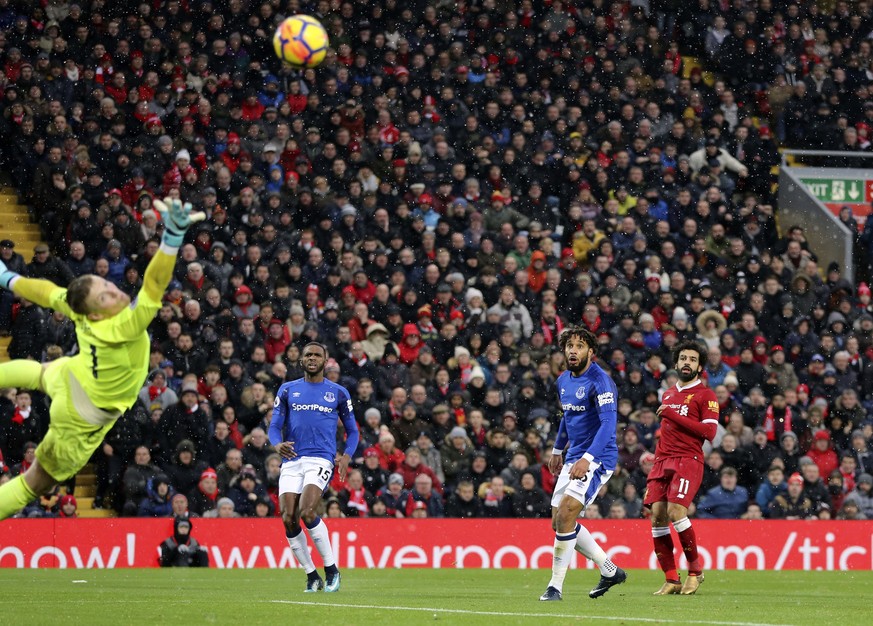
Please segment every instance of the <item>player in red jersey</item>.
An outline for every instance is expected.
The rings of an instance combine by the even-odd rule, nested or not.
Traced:
[[[656,448],[655,464],[648,477],[644,503],[652,509],[652,533],[655,553],[667,580],[655,595],[681,594],[690,595],[696,592],[704,578],[698,555],[695,533],[687,516],[688,508],[699,488],[703,477],[704,458],[702,447],[705,440],[710,440],[716,435],[719,413],[719,406],[714,392],[704,384],[700,376],[704,366],[706,355],[705,349],[695,341],[684,341],[674,349],[673,358],[679,377],[679,382],[664,392],[657,412],[661,419],[660,438]],[[685,583],[681,584],[673,553],[673,543],[669,525],[672,521],[688,563],[689,571]]]

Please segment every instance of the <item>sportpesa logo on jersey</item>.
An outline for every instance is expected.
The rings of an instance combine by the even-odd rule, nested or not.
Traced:
[[[314,403],[310,404],[302,404],[292,403],[290,407],[293,411],[317,411],[325,413],[329,413],[333,412],[333,408]]]
[[[562,403],[561,406],[564,411],[570,411],[585,412],[585,406],[580,405],[576,405],[569,403]]]

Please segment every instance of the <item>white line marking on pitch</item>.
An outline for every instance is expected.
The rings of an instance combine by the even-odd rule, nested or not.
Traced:
[[[270,603],[286,604],[304,606],[317,606],[347,608],[439,613],[484,616],[511,617],[535,617],[597,620],[654,623],[664,623],[665,619],[638,617],[627,617],[592,615],[588,614],[584,615],[541,613],[526,613],[437,608],[396,606],[353,604],[338,604],[331,602],[298,601],[286,600],[269,600]],[[684,623],[699,624],[710,626],[790,626],[785,624],[767,624],[759,622],[747,622],[696,620],[683,620]]]

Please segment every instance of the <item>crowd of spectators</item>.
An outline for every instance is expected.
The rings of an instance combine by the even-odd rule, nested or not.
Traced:
[[[105,276],[134,296],[162,230],[152,199],[178,195],[210,217],[189,234],[161,311],[151,326],[151,371],[136,405],[121,418],[95,457],[99,481],[96,506],[111,506],[126,516],[275,516],[279,461],[265,435],[277,386],[300,375],[300,345],[314,339],[329,346],[326,376],[350,389],[363,441],[345,484],[334,478],[324,503],[327,516],[547,516],[554,478],[546,468],[560,415],[554,384],[565,363],[556,341],[565,324],[582,323],[598,336],[599,358],[618,384],[620,467],[587,517],[637,517],[657,438],[659,394],[676,380],[670,347],[687,337],[707,344],[705,377],[718,396],[722,424],[706,456],[706,477],[695,511],[698,517],[868,517],[872,515],[873,309],[869,287],[847,283],[836,264],[821,269],[800,225],[778,224],[772,174],[777,144],[866,151],[873,115],[869,2],[648,2],[493,0],[399,0],[85,2],[0,0],[1,159],[44,235],[28,263],[12,239],[0,241],[0,259],[14,271],[64,284],[85,272]],[[0,329],[12,334],[9,357],[48,360],[77,351],[72,321],[6,293],[0,296]],[[48,423],[44,399],[37,391],[12,390],[0,399],[0,450],[13,473],[26,468]],[[319,69],[300,71],[279,64],[270,42],[277,19],[298,11],[318,16],[329,30],[333,49]],[[713,73],[685,71],[691,54]]]

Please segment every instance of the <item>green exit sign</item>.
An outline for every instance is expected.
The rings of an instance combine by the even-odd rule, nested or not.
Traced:
[[[840,179],[818,178],[800,178],[812,195],[824,202],[840,203],[841,202],[850,203],[867,202],[867,181],[863,179]]]

